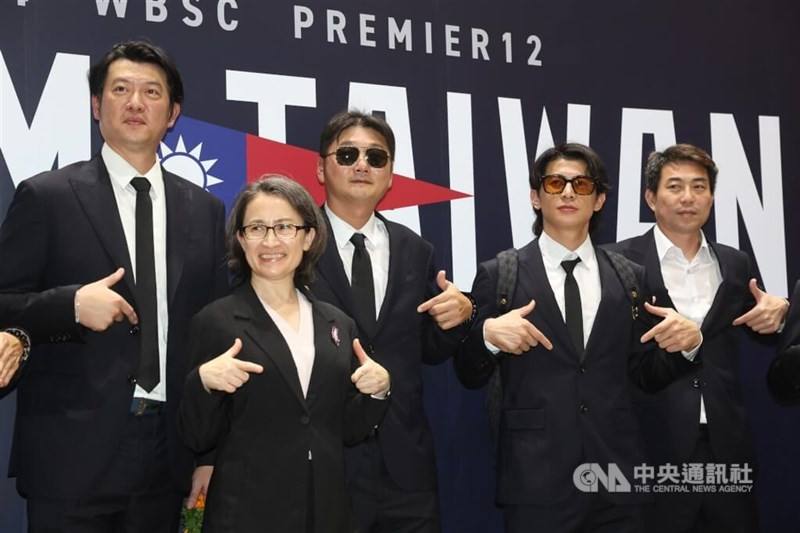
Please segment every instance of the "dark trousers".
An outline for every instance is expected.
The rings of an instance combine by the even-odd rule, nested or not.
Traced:
[[[656,494],[655,503],[646,510],[645,517],[648,532],[659,533],[755,533],[759,532],[757,506],[755,492],[744,493],[672,493]],[[716,463],[711,449],[707,431],[705,427],[701,430],[695,450],[689,462],[703,464]]]
[[[173,533],[178,532],[182,495],[174,490],[169,467],[163,414],[151,414],[136,416],[130,414],[128,419],[125,435],[114,458],[108,468],[93,486],[91,493],[79,499],[70,500],[34,498],[27,501],[29,533]]]
[[[385,466],[377,439],[371,437],[363,447],[364,453],[359,470],[348,486],[353,503],[353,510],[358,533],[440,533],[438,499],[436,491],[409,491],[398,486],[391,478]]]
[[[580,494],[568,501],[546,506],[534,505],[513,505],[505,507],[506,533],[644,533],[643,506],[639,504],[621,505],[608,501],[603,493],[592,494]]]

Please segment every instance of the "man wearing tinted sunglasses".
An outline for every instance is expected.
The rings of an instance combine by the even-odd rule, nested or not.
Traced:
[[[754,467],[754,451],[739,380],[739,346],[745,331],[761,342],[777,342],[773,332],[778,330],[786,314],[788,302],[759,290],[751,259],[744,252],[707,240],[702,230],[710,215],[717,172],[716,164],[704,150],[688,144],[679,144],[649,155],[645,170],[645,199],[655,215],[656,225],[644,235],[623,241],[611,247],[647,269],[649,291],[655,296],[658,307],[650,306],[647,311],[666,318],[649,333],[668,352],[682,351],[686,358],[694,361],[692,371],[655,396],[638,404],[650,464],[748,465]],[[659,493],[646,517],[647,532],[700,531],[750,532],[759,530],[754,493],[717,493],[694,494]],[[696,336],[685,332],[698,328],[703,334],[690,342],[681,341]]]
[[[508,533],[600,531],[639,533],[642,529],[643,495],[628,491],[606,491],[598,482],[591,465],[617,469],[631,481],[634,467],[644,462],[645,457],[631,402],[629,377],[642,388],[656,391],[686,371],[691,363],[682,358],[669,356],[652,342],[644,344],[639,339],[651,325],[643,320],[637,295],[630,295],[622,268],[642,287],[644,270],[617,254],[613,257],[593,245],[590,233],[605,202],[608,186],[603,165],[597,154],[587,146],[571,143],[546,150],[533,164],[530,180],[536,239],[517,251],[518,273],[509,312],[501,313],[497,293],[502,273],[498,258],[480,264],[472,293],[480,309],[469,337],[455,358],[457,375],[468,388],[482,387],[498,371],[501,381],[496,500],[504,509]]]
[[[325,213],[333,237],[317,266],[317,278],[311,287],[316,296],[339,307],[356,319],[363,347],[392,374],[391,404],[382,424],[367,441],[347,451],[348,484],[360,533],[375,531],[434,533],[440,531],[433,442],[422,404],[421,363],[436,364],[450,357],[468,331],[473,309],[472,302],[446,279],[444,271],[435,272],[432,246],[407,228],[384,218],[374,210],[391,186],[395,141],[391,127],[381,118],[353,111],[334,115],[321,134],[317,176],[326,189]]]

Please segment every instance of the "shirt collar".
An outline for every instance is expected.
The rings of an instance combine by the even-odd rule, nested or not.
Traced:
[[[681,249],[672,242],[663,232],[656,223],[654,226],[654,236],[659,262],[663,262],[665,258],[668,254],[688,262]],[[702,230],[700,230],[700,247],[692,262],[707,262],[712,260],[711,250],[708,242]]]
[[[164,188],[162,171],[160,163],[157,158],[153,166],[144,174],[139,173],[136,169],[106,143],[104,143],[101,150],[101,154],[110,178],[115,185],[120,189],[134,191],[133,187],[129,182],[135,177],[143,177],[147,178],[151,185],[151,194],[155,198],[163,197]]]
[[[539,238],[539,245],[542,253],[543,261],[548,268],[554,268],[559,267],[562,261],[579,257],[584,265],[589,266],[597,262],[594,249],[590,236],[588,235],[581,245],[573,252],[552,238],[543,230]]]
[[[368,220],[361,229],[355,228],[338,216],[325,204],[324,209],[329,219],[332,231],[338,248],[342,249],[351,244],[350,239],[354,233],[361,233],[365,235],[367,247],[372,248],[377,241],[379,229],[379,221],[373,212]]]

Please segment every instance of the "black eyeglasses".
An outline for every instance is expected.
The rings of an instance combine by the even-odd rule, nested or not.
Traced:
[[[596,189],[597,183],[593,177],[580,175],[568,178],[560,174],[553,174],[542,177],[542,183],[544,191],[550,194],[559,194],[563,192],[566,187],[567,183],[570,183],[574,192],[579,195],[591,195]]]
[[[326,154],[325,158],[335,154],[337,163],[343,166],[352,166],[357,162],[360,156],[361,152],[359,148],[354,146],[339,147],[336,151]],[[390,159],[389,153],[385,150],[378,148],[367,148],[364,151],[366,161],[369,166],[375,168],[384,168]]]
[[[261,223],[254,223],[241,227],[239,230],[246,240],[263,240],[267,237],[269,230],[273,230],[274,234],[279,240],[286,241],[291,240],[295,238],[299,230],[307,230],[313,227],[308,225],[298,225],[290,223],[278,223],[272,226]]]

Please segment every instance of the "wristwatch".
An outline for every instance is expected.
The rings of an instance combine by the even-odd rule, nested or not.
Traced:
[[[22,344],[23,348],[23,352],[21,358],[21,362],[26,361],[29,356],[31,347],[31,341],[29,335],[23,330],[19,328],[8,328],[1,331],[10,334],[20,340]]]

